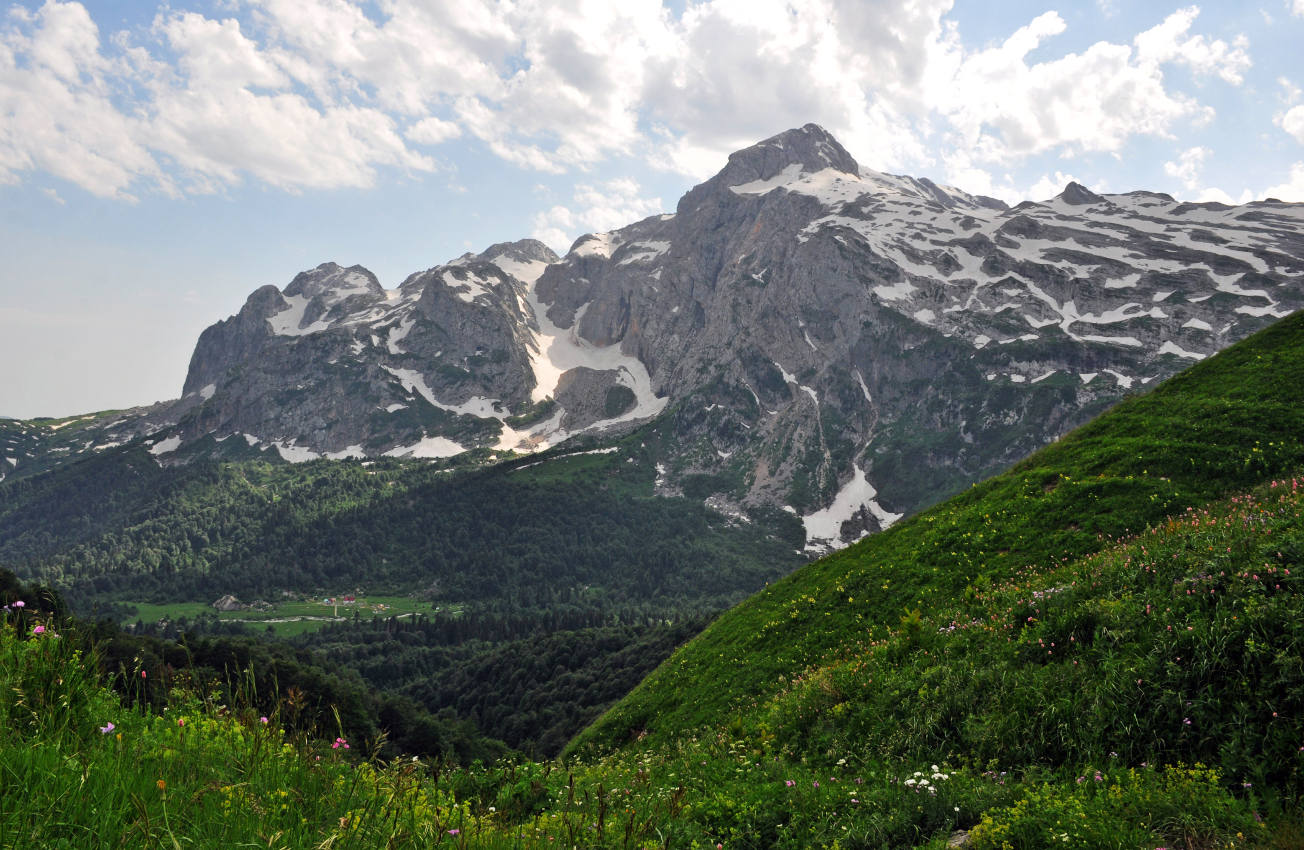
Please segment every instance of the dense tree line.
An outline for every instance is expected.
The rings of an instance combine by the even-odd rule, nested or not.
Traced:
[[[412,592],[431,602],[429,616],[399,620],[368,619],[329,627],[296,642],[297,649],[252,642],[253,629],[208,615],[135,625],[132,636],[115,633],[106,645],[119,661],[146,636],[149,656],[180,670],[183,665],[155,647],[183,639],[191,654],[186,663],[214,671],[233,669],[221,653],[236,653],[284,681],[315,664],[293,654],[306,646],[320,649],[330,669],[346,671],[329,682],[304,673],[312,692],[361,705],[348,689],[390,695],[353,717],[361,735],[377,731],[381,708],[391,720],[430,715],[441,723],[470,723],[513,746],[543,755],[558,752],[564,741],[703,625],[703,619],[791,569],[802,541],[800,523],[783,513],[752,524],[728,521],[694,501],[653,497],[646,467],[606,455],[509,462],[493,467],[454,471],[432,464],[393,461],[288,463],[200,461],[164,468],[140,448],[123,448],[34,477],[0,484],[0,562],[60,589],[74,611],[125,622],[135,602],[210,601],[230,592],[247,601],[279,598],[279,593]],[[440,739],[472,740],[469,727]]]
[[[794,567],[802,530],[795,520],[748,524],[731,523],[694,501],[650,497],[645,472],[603,457],[553,461],[539,470],[504,466],[453,474],[416,463],[317,462],[295,466],[250,462],[160,467],[139,449],[94,458],[36,477],[0,486],[0,560],[21,574],[61,588],[76,609],[113,599],[143,601],[210,600],[231,591],[246,599],[287,590],[334,592],[359,586],[428,591],[431,598],[461,603],[502,601],[523,609],[579,602],[590,608],[656,602],[674,610],[686,605],[722,608]]]
[[[157,710],[166,707],[179,679],[195,684],[214,704],[274,715],[283,726],[328,738],[340,735],[385,757],[413,755],[459,763],[496,759],[509,751],[501,742],[484,737],[473,723],[457,719],[448,710],[437,716],[408,695],[375,689],[351,669],[341,668],[306,648],[240,636],[211,636],[177,641],[128,633],[107,621],[91,623],[68,614],[56,592],[44,586],[23,583],[10,572],[0,569],[0,600],[6,620],[24,636],[38,623],[85,648],[128,704],[146,704]]]
[[[632,614],[614,619],[593,611],[538,612],[532,618],[524,611],[508,617],[484,613],[413,620],[381,619],[341,625],[295,640],[299,644],[312,646],[330,661],[354,669],[374,687],[410,695],[431,712],[451,712],[511,746],[537,757],[556,756],[569,739],[612,703],[624,695],[678,646],[703,629],[710,617],[700,612],[670,621]]]
[[[637,606],[605,611],[571,605],[537,609],[518,609],[499,603],[448,614],[411,617],[361,617],[289,639],[288,644],[311,653],[334,670],[346,670],[374,692],[412,700],[424,710],[446,719],[454,717],[480,732],[534,757],[555,756],[571,737],[632,688],[679,645],[704,628],[713,615],[703,611],[685,611],[668,620],[660,608]],[[128,632],[186,642],[189,646],[230,643],[229,637],[256,637],[253,626],[204,614],[199,617],[135,624]],[[257,635],[274,646],[279,642],[273,635]]]

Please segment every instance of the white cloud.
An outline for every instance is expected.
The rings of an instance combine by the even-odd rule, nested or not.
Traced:
[[[1291,13],[1296,16],[1304,17],[1304,0],[1290,0]]]
[[[1249,62],[1242,49],[1196,36],[1182,40],[1195,17],[1195,10],[1184,10],[1170,16],[1158,26],[1138,35],[1131,46],[1100,41],[1083,51],[1030,65],[1026,57],[1051,37],[1065,31],[1065,21],[1055,12],[1044,13],[997,46],[969,54],[951,49],[952,74],[939,76],[927,98],[949,117],[955,136],[952,144],[972,151],[975,159],[1001,164],[1054,149],[1066,154],[1085,152],[1117,152],[1136,135],[1167,136],[1179,121],[1205,122],[1212,118],[1212,110],[1165,84],[1163,64],[1180,61],[1203,73],[1214,73],[1226,79],[1237,79]]]
[[[1203,164],[1210,152],[1207,148],[1197,146],[1185,150],[1181,153],[1176,161],[1169,161],[1164,164],[1164,171],[1168,176],[1180,180],[1184,187],[1189,190],[1194,190],[1200,182],[1200,175]]]
[[[1007,170],[1025,157],[1042,153],[1118,152],[1136,136],[1169,136],[1182,124],[1209,120],[1212,110],[1166,82],[1164,70],[1174,64],[1236,84],[1250,66],[1246,44],[1191,33],[1198,10],[1182,8],[1128,44],[1101,43],[1042,62],[1030,58],[1069,26],[1055,11],[1038,16],[991,48],[968,50],[949,14],[953,0],[701,0],[676,15],[658,0],[518,0],[512,4],[485,0],[266,0],[222,6],[227,19],[163,7],[149,32],[103,38],[84,7],[68,0],[48,0],[37,12],[12,12],[16,26],[0,33],[0,182],[14,182],[27,172],[48,171],[100,195],[126,197],[141,191],[212,192],[251,179],[288,190],[373,185],[382,169],[416,172],[437,168],[421,147],[473,138],[506,163],[543,172],[585,171],[614,156],[632,156],[699,178],[719,169],[728,153],[789,126],[821,122],[868,166],[913,171],[942,163],[953,181],[1003,198],[1014,192]]]
[[[1279,117],[1277,122],[1280,127],[1302,144],[1304,144],[1304,104],[1292,108]]]
[[[436,145],[461,136],[461,128],[455,123],[431,116],[421,120],[408,129],[404,134],[406,138],[417,144]]]
[[[1288,179],[1281,184],[1268,188],[1260,195],[1264,198],[1275,198],[1282,201],[1299,202],[1304,202],[1304,162],[1296,162],[1291,167]]]
[[[239,89],[250,87],[281,89],[288,85],[289,79],[272,56],[260,51],[259,46],[245,36],[236,20],[213,21],[195,13],[182,13],[167,19],[157,19],[155,25],[177,54],[179,69],[192,85],[208,88]]]
[[[504,15],[510,6],[475,0],[437,0],[433,2],[394,0],[381,4],[385,17],[373,21],[358,4],[344,0],[263,0],[257,4],[256,20],[266,29],[268,42],[281,45],[306,61],[296,70],[300,80],[320,95],[360,96],[366,90],[373,91],[378,107],[410,116],[420,115],[443,98],[500,92],[503,86],[502,65],[520,42]]]
[[[0,182],[16,182],[23,171],[43,171],[78,185],[98,196],[131,199],[130,186],[141,178],[151,179],[163,186],[168,182],[141,141],[140,119],[121,113],[112,100],[111,77],[121,69],[99,52],[99,29],[81,5],[48,3],[34,14],[18,9],[10,16],[19,26],[0,34],[0,145]]]
[[[633,179],[621,178],[598,184],[585,184],[577,186],[570,206],[556,205],[534,216],[534,236],[560,252],[564,252],[578,236],[588,233],[611,231],[664,210],[659,198],[645,198],[641,196],[641,186]]]
[[[1242,191],[1239,197],[1234,197],[1222,189],[1214,187],[1208,187],[1199,191],[1195,197],[1195,201],[1204,202],[1211,201],[1231,205],[1240,205],[1254,200],[1253,193],[1247,189]]]
[[[1304,92],[1289,79],[1285,75],[1277,78],[1277,82],[1282,91],[1280,98],[1287,104],[1292,104],[1296,103]]]
[[[1247,52],[1248,42],[1244,36],[1238,36],[1231,45],[1219,39],[1211,41],[1200,35],[1185,37],[1199,13],[1198,7],[1192,6],[1173,13],[1157,26],[1138,35],[1134,40],[1139,61],[1144,64],[1157,65],[1173,62],[1184,64],[1197,74],[1215,74],[1230,84],[1240,84],[1251,63]]]
[[[941,17],[950,7],[949,0],[909,3],[840,3],[829,0],[758,1],[713,0],[688,8],[677,30],[679,38],[673,60],[648,83],[647,102],[667,134],[662,156],[680,170],[700,177],[722,166],[726,154],[782,129],[812,121],[822,124],[867,163],[890,168],[927,156],[914,123],[928,112],[917,95],[929,69],[928,49],[942,37]]]
[[[1028,189],[1025,195],[1027,199],[1039,201],[1048,200],[1060,194],[1070,182],[1083,183],[1072,175],[1057,171],[1052,175],[1044,175],[1032,186]]]

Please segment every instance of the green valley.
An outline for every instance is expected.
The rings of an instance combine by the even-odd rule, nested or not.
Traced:
[[[925,847],[1016,848],[1297,847],[1304,833],[1298,807],[1304,791],[1304,442],[1304,316],[1293,316],[1103,415],[1002,474],[863,542],[794,572],[718,618],[571,743],[560,762],[502,761],[455,769],[381,755],[363,763],[344,756],[339,733],[283,731],[284,703],[264,721],[238,701],[220,711],[182,690],[166,716],[125,709],[87,677],[83,660],[49,635],[56,621],[7,613],[3,694],[4,834],[54,846],[107,847],[84,813],[52,814],[61,795],[90,793],[97,824],[160,846],[259,842],[284,847]]]

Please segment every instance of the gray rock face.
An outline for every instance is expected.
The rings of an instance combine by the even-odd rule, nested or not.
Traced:
[[[528,402],[534,383],[529,356],[531,313],[525,300],[526,284],[491,261],[545,264],[557,259],[544,245],[533,241],[493,247],[483,255],[468,255],[409,277],[394,292],[386,292],[371,273],[357,266],[345,269],[330,262],[297,276],[283,292],[271,286],[255,290],[240,313],[205,330],[198,342],[183,392],[193,407],[180,422],[181,437],[244,435],[248,441],[275,445],[291,457],[393,454],[446,455],[477,445],[494,444],[502,432],[501,419]]]
[[[809,536],[830,543],[877,529],[1007,465],[1098,412],[1128,391],[1148,386],[1301,306],[1304,296],[1304,207],[1273,202],[1231,207],[1185,204],[1152,192],[1102,197],[1075,183],[1047,202],[1006,205],[926,181],[863,170],[822,130],[806,126],[735,154],[723,172],[686,194],[673,217],[652,218],[608,234],[582,239],[540,279],[538,289],[554,320],[592,342],[615,346],[646,365],[655,391],[671,399],[670,413],[656,428],[664,436],[663,487],[708,480],[735,506],[778,504],[806,517]]]
[[[326,264],[297,276],[283,291],[269,285],[256,290],[238,314],[205,330],[196,348],[181,400],[115,424],[119,431],[158,429],[152,449],[161,462],[204,436],[268,447],[291,459],[352,455],[447,456],[476,446],[529,452],[583,432],[602,434],[651,422],[642,437],[662,491],[700,495],[728,513],[775,506],[803,516],[812,547],[836,545],[882,527],[1012,463],[1113,403],[1236,341],[1304,303],[1304,206],[1265,201],[1237,207],[1183,203],[1149,191],[1104,196],[1072,183],[1056,199],[1014,206],[919,179],[864,170],[824,129],[807,124],[734,154],[720,173],[683,196],[675,212],[578,239],[563,259],[534,241],[501,244],[412,276],[389,292],[365,269]]]

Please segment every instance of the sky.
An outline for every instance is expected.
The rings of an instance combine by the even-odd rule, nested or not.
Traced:
[[[1304,202],[1304,0],[1254,0],[1186,5],[1155,0],[1082,0],[1074,3],[968,0],[291,0],[176,0],[163,4],[111,0],[0,2],[0,416],[57,416],[150,403],[179,396],[193,346],[203,328],[238,311],[251,291],[327,261],[366,266],[390,289],[406,276],[501,241],[537,237],[563,253],[575,238],[674,209],[680,194],[722,168],[729,153],[808,121],[823,125],[867,168],[922,177],[1013,202],[1051,198],[1073,179],[1101,193],[1148,189],[1187,199],[1238,203],[1267,197]]]

